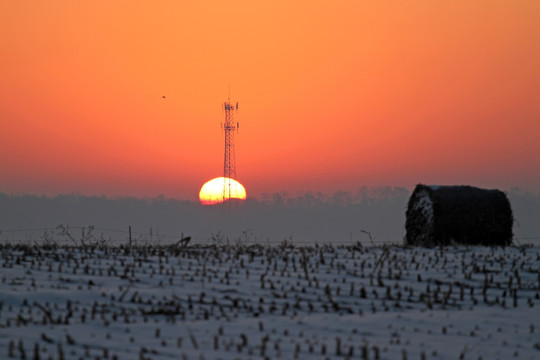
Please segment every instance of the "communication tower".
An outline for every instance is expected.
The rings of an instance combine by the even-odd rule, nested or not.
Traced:
[[[224,175],[225,180],[223,198],[226,199],[230,199],[232,194],[232,183],[229,179],[236,179],[235,147],[234,142],[234,137],[235,131],[238,132],[239,127],[239,123],[234,121],[234,115],[237,114],[238,108],[238,102],[234,105],[230,102],[230,93],[227,102],[224,102],[223,107],[225,114],[225,121],[222,125],[225,135],[224,171]]]

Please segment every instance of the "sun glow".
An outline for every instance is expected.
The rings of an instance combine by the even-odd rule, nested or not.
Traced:
[[[211,205],[221,203],[230,199],[235,199],[246,200],[246,192],[244,186],[234,179],[219,177],[206,182],[202,187],[199,194],[199,200],[204,205]]]

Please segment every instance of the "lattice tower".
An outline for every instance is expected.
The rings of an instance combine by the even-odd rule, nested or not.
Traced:
[[[229,96],[228,101],[224,102],[225,121],[223,125],[222,124],[225,135],[224,171],[224,175],[225,180],[223,197],[230,200],[232,191],[231,187],[232,185],[230,179],[236,179],[236,171],[235,152],[234,137],[235,131],[238,131],[239,123],[234,121],[235,111],[238,112],[238,102],[234,105],[230,102],[230,98]]]

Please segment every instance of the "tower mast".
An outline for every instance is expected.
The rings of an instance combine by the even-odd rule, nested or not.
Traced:
[[[235,153],[234,136],[235,130],[238,131],[239,123],[234,121],[235,110],[238,111],[238,101],[234,106],[230,100],[230,86],[229,88],[229,95],[228,100],[224,102],[225,120],[223,127],[225,135],[224,169],[224,174],[223,176],[225,180],[223,198],[225,200],[231,198],[232,186],[230,179],[236,179],[236,170]]]

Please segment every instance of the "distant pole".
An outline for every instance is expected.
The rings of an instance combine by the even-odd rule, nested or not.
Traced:
[[[129,245],[131,248],[132,244],[131,226],[129,226]]]

